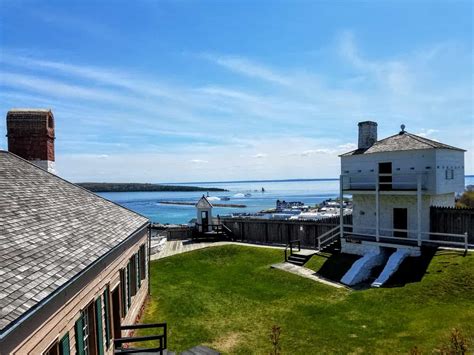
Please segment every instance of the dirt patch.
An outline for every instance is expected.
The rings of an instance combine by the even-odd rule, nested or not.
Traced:
[[[241,337],[241,333],[235,332],[231,332],[221,337],[213,342],[212,345],[215,348],[223,352],[230,352],[239,344]]]

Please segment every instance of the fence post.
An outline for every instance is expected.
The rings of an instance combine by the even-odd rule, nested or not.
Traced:
[[[422,196],[421,192],[422,186],[422,182],[421,177],[422,179],[421,173],[418,173],[417,176],[417,234],[418,246],[421,246],[422,243],[421,238],[421,220],[422,200]]]
[[[464,234],[465,248],[465,252],[467,255],[468,247],[468,233],[466,232]]]
[[[376,171],[375,176],[376,181],[375,182],[375,198],[376,218],[376,241],[379,242],[380,238],[380,194],[379,189],[380,191],[379,182],[379,174],[378,163],[375,170]]]
[[[343,203],[343,195],[344,189],[343,185],[344,181],[343,182],[344,177],[341,173],[340,178],[340,214],[339,218],[340,232],[340,237],[341,243],[344,236],[343,217],[343,208],[344,210]]]

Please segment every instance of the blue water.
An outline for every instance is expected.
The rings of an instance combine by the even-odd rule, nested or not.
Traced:
[[[290,181],[268,181],[234,182],[194,183],[188,185],[204,187],[214,187],[227,189],[227,192],[209,192],[210,197],[220,197],[227,196],[232,198],[228,201],[210,201],[217,203],[245,204],[247,208],[230,208],[214,207],[214,215],[222,215],[241,212],[257,212],[261,210],[274,207],[277,199],[289,201],[301,201],[308,205],[314,205],[326,199],[338,197],[340,183],[336,180],[292,180]],[[197,216],[194,206],[160,204],[159,201],[196,201],[202,196],[203,192],[117,192],[115,193],[99,193],[99,195],[122,205],[147,217],[154,222],[167,223],[186,223]],[[474,176],[470,176],[465,179],[467,185],[474,184]],[[251,197],[232,197],[239,193],[251,193]],[[265,193],[261,192],[261,187],[265,187]]]

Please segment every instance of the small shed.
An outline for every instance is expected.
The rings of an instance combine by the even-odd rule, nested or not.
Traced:
[[[212,231],[212,210],[213,206],[212,205],[207,198],[203,195],[197,203],[196,205],[197,213],[197,221],[196,225],[198,228],[199,232],[208,232]]]

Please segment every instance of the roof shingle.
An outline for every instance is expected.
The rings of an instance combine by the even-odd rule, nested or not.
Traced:
[[[81,272],[89,265],[123,241],[147,223],[148,219],[51,174],[8,152],[0,151],[0,331],[77,274]]]
[[[374,143],[373,145],[366,149],[358,149],[345,153],[339,156],[349,156],[382,152],[401,151],[427,149],[448,149],[461,151],[465,151],[465,150],[448,145],[403,131],[395,135],[385,138]]]

